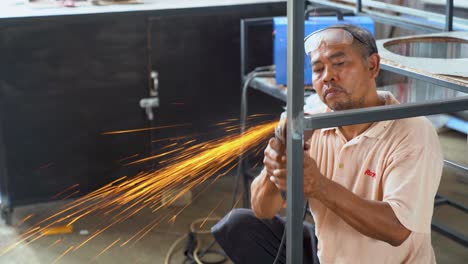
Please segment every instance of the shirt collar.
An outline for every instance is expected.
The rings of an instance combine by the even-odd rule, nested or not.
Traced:
[[[373,123],[362,135],[363,136],[370,138],[382,138],[383,135],[389,126],[390,127],[394,120],[385,120],[387,121],[382,121]],[[387,91],[377,91],[378,96],[384,99],[385,101],[385,105],[399,104],[398,100],[389,92]],[[320,129],[322,134],[332,130],[337,132],[339,133],[338,127],[331,127],[327,128]],[[324,110],[325,113],[333,111],[327,107],[325,111]]]

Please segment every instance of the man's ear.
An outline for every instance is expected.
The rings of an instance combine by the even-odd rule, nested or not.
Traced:
[[[379,54],[375,53],[368,57],[369,72],[370,70],[371,76],[372,78],[376,78],[380,70],[380,58]]]

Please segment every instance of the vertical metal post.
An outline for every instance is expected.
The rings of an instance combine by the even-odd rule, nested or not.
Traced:
[[[4,138],[3,133],[4,129],[3,122],[3,117],[0,111],[0,220],[3,218],[5,221],[6,225],[11,225],[13,208],[9,184],[9,175],[7,169],[6,144],[5,146],[4,142]],[[0,106],[1,104],[4,102],[0,102]]]
[[[447,0],[446,3],[446,11],[445,9],[446,18],[445,31],[452,31],[453,29],[453,8],[454,10],[453,0]]]
[[[303,263],[303,241],[302,212],[304,202],[303,183],[303,128],[304,80],[303,71],[304,63],[304,47],[303,43],[304,35],[304,0],[288,0],[287,5],[288,26],[287,65],[288,86],[287,97],[287,191],[286,255],[288,264],[292,264]]]
[[[246,73],[247,56],[246,43],[248,38],[247,34],[246,23],[243,18],[242,20],[241,18],[240,25],[240,43],[241,69],[241,82],[244,78]]]
[[[355,13],[357,14],[362,12],[362,0],[357,0],[356,3],[356,11]]]

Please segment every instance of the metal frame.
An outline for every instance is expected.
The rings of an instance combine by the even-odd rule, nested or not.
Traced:
[[[446,3],[446,18],[445,31],[452,31],[453,29],[453,10],[454,6],[453,4],[453,0],[447,0]]]
[[[2,177],[2,175],[7,175],[7,169],[6,165],[7,159],[5,151],[4,137],[3,132],[3,122],[2,113],[0,113],[0,218],[4,219],[6,224],[9,225],[11,224],[12,216],[11,214],[13,209],[12,210],[11,202],[9,198],[10,197],[8,183],[8,177]]]
[[[468,110],[468,96],[458,97],[450,99],[357,109],[337,112],[318,114],[304,118],[303,111],[304,88],[303,81],[303,25],[304,2],[300,1],[289,0],[287,5],[288,25],[288,39],[291,43],[288,47],[288,77],[288,85],[289,89],[279,89],[270,79],[258,77],[253,79],[249,86],[283,101],[287,101],[288,106],[287,111],[288,120],[287,155],[288,163],[287,172],[288,176],[287,187],[287,221],[286,225],[287,239],[287,263],[302,263],[302,229],[302,206],[304,202],[303,191],[303,131],[307,130],[388,120],[406,118],[410,117]],[[441,32],[442,28],[427,25],[399,17],[382,14],[369,10],[363,11],[362,0],[356,0],[356,8],[345,5],[319,0],[308,2],[353,11],[357,14],[370,16],[376,21],[412,30],[427,32]],[[389,64],[382,63],[380,68],[402,75],[460,91],[468,94],[468,87],[461,84],[454,83],[435,76],[430,76],[396,67]],[[466,237],[438,223],[433,223],[433,229],[466,246],[468,242]],[[447,0],[446,15],[445,31],[450,31],[453,27],[453,0]],[[241,37],[241,73],[243,79],[247,66],[246,38]],[[467,213],[467,208],[451,200],[438,196],[434,206],[447,203]],[[249,25],[257,23],[266,23],[262,19],[241,22],[241,34],[246,34]],[[446,164],[466,172],[467,168],[446,160]],[[416,10],[418,14],[423,12],[432,14],[432,16],[441,16],[434,13]],[[412,9],[399,7],[405,9]]]
[[[267,17],[265,18],[257,18],[241,19],[240,24],[240,45],[241,67],[240,71],[241,75],[241,80],[243,80],[247,74],[248,66],[248,58],[249,56],[247,47],[249,39],[249,31],[251,27],[263,25],[273,25],[272,17]]]
[[[298,239],[302,236],[302,219],[301,210],[304,202],[303,191],[303,153],[302,149],[303,131],[314,129],[379,121],[450,112],[468,110],[468,96],[444,100],[397,105],[374,107],[314,115],[303,119],[303,73],[302,69],[303,61],[302,49],[303,35],[303,23],[302,18],[304,3],[300,1],[288,0],[288,38],[291,43],[288,47],[288,76],[293,77],[288,79],[287,101],[288,105],[287,111],[288,119],[287,155],[288,163],[287,171],[288,175],[287,188],[287,222],[286,226],[287,236],[287,263],[302,263],[302,239]],[[396,72],[404,75],[445,86],[449,88],[468,93],[468,87],[457,85],[441,80],[435,80],[431,77],[402,70],[384,65],[383,69]],[[442,232],[458,242],[466,243],[466,239],[442,226],[436,224],[435,230]],[[447,8],[449,13],[453,12],[453,5]],[[362,8],[358,0],[357,13]],[[447,18],[447,26],[450,30],[451,22]],[[263,82],[257,82],[261,87]],[[401,25],[401,21],[395,24]],[[278,98],[279,94],[273,95]]]
[[[366,12],[368,8],[380,9],[393,12],[403,14],[425,18],[433,19],[442,22],[446,21],[446,15],[428,11],[421,10],[396,4],[387,3],[373,0],[366,0],[365,3]],[[360,5],[360,9],[356,8],[357,12],[362,12],[363,6],[362,1],[358,0],[357,1],[353,0],[341,0],[341,2],[345,2],[352,5],[355,4],[358,8]],[[458,17],[453,17],[453,20],[457,23],[463,24],[468,22],[468,20]],[[446,8],[453,10],[454,6],[453,5],[453,1],[451,4],[447,2]],[[309,2],[328,2],[332,3],[331,1],[319,0],[309,0]]]
[[[287,92],[287,148],[286,152],[288,161],[287,164],[287,210],[286,233],[286,262],[289,264],[303,263],[303,223],[303,214],[302,209],[304,204],[303,181],[303,135],[304,131],[303,127],[304,119],[303,107],[304,97],[304,73],[303,69],[304,61],[303,41],[304,35],[304,1],[294,0],[288,0],[287,6],[288,28],[287,67],[287,86],[291,88]]]
[[[462,92],[467,93],[468,87],[459,83],[451,82],[445,79],[441,78],[434,74],[428,75],[409,69],[403,69],[389,63],[385,59],[381,59],[381,63],[380,65],[382,70],[386,70],[392,72],[408,77],[416,79],[444,87]]]
[[[468,238],[467,236],[444,225],[438,222],[433,220],[431,225],[433,230],[459,243],[465,247],[468,247]],[[468,213],[468,208],[465,206],[459,203],[440,195],[436,195],[434,206],[449,205],[465,213]]]
[[[362,0],[341,0],[346,3],[340,3],[323,0],[308,0],[308,2],[322,6],[334,7],[337,8],[354,11],[356,15],[362,15],[369,16],[375,21],[394,26],[411,30],[419,31],[428,33],[433,32],[448,31],[452,31],[454,22],[458,26],[467,28],[468,20],[463,18],[453,17],[453,8],[454,10],[453,0],[447,0],[446,9],[446,15],[437,14],[437,13],[420,10],[413,8],[405,7],[392,4],[375,1],[366,1],[365,5],[363,5]],[[430,25],[424,22],[417,21],[396,15],[383,14],[379,11],[372,10],[369,8],[391,11],[395,12],[423,18],[429,18],[440,21],[445,26],[440,26]]]
[[[287,188],[288,200],[287,223],[288,241],[293,243],[287,243],[287,263],[301,263],[290,259],[302,254],[302,248],[297,243],[302,234],[296,230],[292,224],[301,223],[300,206],[303,202],[303,197],[296,193],[302,193],[302,173],[303,152],[302,145],[297,144],[298,138],[304,135],[298,126],[304,125],[303,130],[309,130],[337,126],[348,125],[426,115],[448,112],[468,110],[468,96],[444,100],[398,105],[374,107],[313,115],[305,119],[303,123],[297,122],[303,115],[302,103],[297,95],[303,91],[303,70],[295,70],[298,66],[303,67],[303,55],[297,58],[297,54],[288,49],[288,76],[294,81],[288,82],[288,119],[288,149],[287,153],[288,165],[288,183]],[[293,12],[300,8],[294,5],[304,6],[302,1],[288,0],[288,39],[292,44],[287,47],[295,47],[302,53],[302,46],[297,45],[297,41],[302,41],[303,29],[302,14]],[[450,235],[456,242],[468,243],[466,238],[438,225],[436,229]],[[447,7],[447,14],[453,14],[453,3]],[[457,90],[468,93],[468,88],[460,85]],[[447,18],[447,29],[451,28],[452,18]],[[414,78],[424,79],[427,77],[410,73]],[[357,0],[358,13],[361,6],[361,1]]]
[[[419,116],[461,111],[468,110],[468,86],[458,86],[449,88],[467,93],[466,96],[458,97],[447,99],[385,106],[381,106],[335,112],[316,114],[304,118],[303,126],[303,130],[310,130],[330,127],[397,119]],[[255,78],[252,82],[251,87],[284,101],[284,97],[285,91],[279,89],[267,78]],[[468,246],[468,237],[441,224],[433,221],[432,226],[434,230],[465,246]],[[468,208],[461,204],[438,195],[435,202],[435,206],[446,204],[468,213]],[[292,156],[290,155],[302,155],[302,144],[286,154],[292,166],[299,166],[296,159],[302,159],[302,157]],[[468,168],[452,162],[445,160],[445,165],[453,168],[465,174],[468,174]],[[302,215],[298,216],[288,210],[287,213],[288,219],[292,218],[291,224],[302,220]],[[297,197],[292,200],[288,196],[288,209],[291,203],[297,206],[302,204],[302,199]],[[288,100],[288,112],[290,108],[293,118],[298,115],[302,114],[302,109],[291,108]],[[302,184],[296,184],[301,186],[288,186],[287,193],[296,192],[302,188]],[[296,175],[293,179],[301,178],[303,177],[295,174],[300,173],[294,168],[288,168],[288,175]],[[426,80],[427,76],[423,75],[408,75],[411,77],[422,80]],[[302,252],[290,253],[293,254],[302,254]],[[302,101],[297,103],[302,107]],[[295,241],[299,239],[287,238]],[[295,208],[290,210],[301,210]],[[288,135],[293,132],[288,131]],[[301,232],[297,236],[302,236]]]
[[[458,97],[449,99],[403,104],[373,107],[318,114],[313,115],[305,118],[305,129],[309,130],[332,127],[365,123],[388,120],[399,119],[418,116],[429,115],[468,110],[468,96]]]
[[[444,160],[445,166],[452,168],[462,173],[466,176],[468,176],[468,167],[464,166],[461,165],[447,160]]]

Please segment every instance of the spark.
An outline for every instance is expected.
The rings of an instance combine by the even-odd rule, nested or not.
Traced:
[[[30,214],[24,218],[17,223],[14,227],[18,227],[24,223],[31,218],[35,216],[35,214]]]
[[[160,148],[161,150],[164,149],[170,148],[175,146],[179,144],[176,142],[174,143],[172,143],[167,145]]]
[[[224,203],[225,199],[224,197],[223,199],[221,199],[218,203],[206,217],[199,226],[199,228],[202,228],[206,222],[214,212],[222,203],[223,201]]]
[[[119,238],[116,240],[108,246],[102,250],[99,254],[98,254],[92,259],[96,259],[97,258],[108,250],[122,239],[120,238]]]
[[[135,154],[130,156],[128,156],[120,159],[116,162],[121,162],[125,161],[129,159],[131,159],[135,157],[137,157],[141,154]]]
[[[167,215],[163,215],[163,216],[154,220],[141,229],[126,241],[119,246],[122,247],[123,247],[131,241],[143,233],[145,233],[147,229],[151,230],[152,229],[158,225],[169,216]]]
[[[113,131],[107,132],[103,132],[102,135],[111,135],[120,134],[131,133],[147,131],[152,130],[157,130],[167,128],[171,128],[185,126],[192,125],[189,123],[184,123],[182,124],[170,125],[164,126],[154,127],[135,129],[125,130]]]
[[[78,190],[62,198],[61,200],[65,200],[73,196],[74,195],[78,194],[80,191]]]
[[[0,255],[1,256],[7,253],[23,242],[28,240],[30,238],[41,234],[38,234],[38,230],[40,230],[40,227],[35,227],[28,231],[26,231],[23,235],[22,233],[22,238],[18,241],[9,246],[5,249],[3,251]]]
[[[100,234],[102,233],[112,226],[114,224],[111,224],[109,225],[104,228],[100,230],[99,230],[92,235],[87,239],[84,241],[74,249],[74,251],[78,250],[80,248],[86,244],[86,243],[90,241],[96,237]]]
[[[63,238],[59,238],[61,239],[58,239],[50,245],[46,248],[49,249],[53,247],[59,243],[63,241]]]
[[[75,184],[71,186],[56,194],[49,199],[54,199],[65,193],[70,190],[78,187],[79,185],[80,184]]]
[[[41,169],[45,169],[50,167],[54,165],[54,162],[52,162],[45,164],[46,165],[42,165],[41,167],[38,168]]]
[[[171,137],[159,139],[153,140],[150,142],[154,143],[164,141],[176,141],[176,140],[189,138],[191,136],[181,136],[179,137]]]
[[[62,258],[74,248],[74,246],[71,246],[65,251],[56,259],[55,260],[55,261],[51,263],[53,264],[58,263],[58,261]]]
[[[232,123],[230,122],[221,122],[214,124],[217,126],[221,126]]]
[[[183,148],[178,148],[164,153],[155,155],[138,160],[128,163],[124,164],[127,165],[131,165],[144,162],[147,161],[159,158],[167,155],[178,151],[182,149]]]
[[[263,117],[267,116],[272,117],[275,115],[271,114],[253,114],[251,115],[250,115],[246,118],[249,120],[254,119],[259,117]]]
[[[181,144],[181,146],[169,151],[128,163],[125,165],[131,165],[158,158],[164,157],[165,167],[149,172],[141,172],[133,177],[124,176],[96,190],[69,203],[54,214],[40,221],[20,235],[19,241],[9,246],[0,253],[1,256],[11,251],[18,245],[24,242],[41,238],[44,231],[51,227],[59,225],[71,225],[88,217],[100,218],[101,225],[97,227],[91,236],[67,249],[55,262],[56,262],[72,250],[76,251],[112,227],[147,209],[154,213],[173,203],[194,188],[212,179],[204,189],[210,188],[216,180],[225,175],[236,167],[239,161],[239,156],[263,146],[266,139],[273,134],[277,121],[261,123],[248,129],[241,135],[233,134],[220,138],[198,143],[194,140]],[[163,217],[158,217],[142,228],[134,235],[121,244],[122,247],[130,242],[136,243],[163,221],[169,218],[169,221],[175,221],[180,213],[201,195],[201,191],[193,197],[192,201],[179,210]],[[170,197],[167,203],[161,204],[162,196]],[[120,239],[112,244],[118,243]]]

